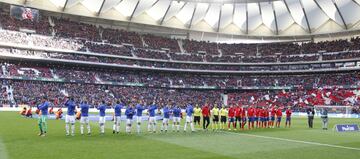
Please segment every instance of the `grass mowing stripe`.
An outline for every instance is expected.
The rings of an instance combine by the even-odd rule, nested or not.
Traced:
[[[7,158],[7,153],[6,148],[1,139],[0,140],[0,158],[3,159],[7,159],[8,157]]]
[[[228,133],[240,135],[244,136],[253,137],[269,139],[279,140],[284,141],[300,143],[315,145],[321,146],[325,146],[329,147],[345,149],[354,150],[360,151],[360,148],[349,147],[345,146],[335,145],[321,143],[306,141],[296,140],[283,138],[273,137],[259,135],[249,134],[239,133],[224,131],[222,132]]]

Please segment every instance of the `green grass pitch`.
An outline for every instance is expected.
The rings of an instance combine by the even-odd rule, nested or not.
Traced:
[[[195,133],[186,133],[182,132],[178,133],[169,132],[165,134],[163,133],[149,134],[143,131],[141,135],[133,134],[130,135],[122,133],[118,135],[113,135],[111,131],[112,126],[112,122],[107,122],[106,127],[106,133],[103,137],[99,135],[99,128],[96,123],[92,123],[92,128],[93,134],[90,136],[81,136],[79,133],[79,122],[76,123],[76,136],[72,137],[66,137],[64,129],[65,125],[63,120],[49,120],[48,124],[49,128],[47,137],[38,137],[37,119],[29,119],[21,117],[17,112],[0,112],[0,159],[22,159],[26,158],[37,159],[98,159],[103,158],[166,159],[177,158],[186,159],[190,158],[213,159],[241,158],[252,159],[280,159],[284,158],[299,159],[307,158],[322,159],[355,159],[360,157],[360,132],[338,133],[332,130],[324,131],[320,129],[320,119],[315,119],[315,129],[308,129],[306,123],[306,118],[293,118],[292,128],[283,128],[284,124],[282,122],[282,128],[268,129],[261,129],[246,131],[236,131],[208,132],[198,131]],[[330,119],[330,128],[337,123],[360,123],[360,119]],[[146,121],[142,125],[143,130],[146,130]],[[124,123],[121,123],[121,129],[124,133]]]

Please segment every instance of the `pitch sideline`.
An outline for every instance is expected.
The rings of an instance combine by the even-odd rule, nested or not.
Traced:
[[[338,148],[352,150],[360,151],[360,148],[349,147],[345,146],[335,145],[320,143],[308,141],[297,140],[282,138],[266,136],[250,134],[238,133],[226,131],[222,131],[222,132],[230,134],[245,136],[252,137],[262,138],[276,140],[291,142],[306,144],[322,146],[330,147],[334,148]],[[4,146],[4,144],[3,146],[0,139],[0,151]],[[105,127],[108,129],[112,129],[112,127],[108,125],[108,126]],[[203,129],[195,128],[198,131]],[[180,127],[183,128],[182,124]],[[91,125],[93,125],[92,123]],[[0,152],[1,153],[1,150]],[[0,155],[1,157],[1,154]]]
[[[349,147],[345,146],[335,145],[320,143],[307,141],[297,140],[282,138],[266,136],[250,134],[238,133],[226,131],[223,131],[223,132],[231,134],[235,134],[243,136],[253,137],[269,139],[285,141],[290,142],[300,143],[314,145],[330,147],[334,148],[338,148],[352,150],[360,151],[360,148]]]

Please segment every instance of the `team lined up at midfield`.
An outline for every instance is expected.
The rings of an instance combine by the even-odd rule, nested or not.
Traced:
[[[193,107],[192,103],[187,104],[185,110],[182,110],[179,106],[174,103],[162,104],[158,105],[154,102],[148,105],[142,101],[138,102],[138,104],[130,103],[126,106],[123,102],[118,101],[113,105],[104,101],[99,106],[94,106],[99,112],[99,116],[98,120],[100,129],[100,134],[105,134],[106,110],[110,108],[114,110],[113,119],[113,133],[119,133],[121,123],[122,109],[125,109],[126,122],[125,133],[131,133],[133,123],[135,120],[136,130],[137,133],[141,133],[141,127],[144,112],[148,115],[145,117],[148,121],[147,128],[148,132],[157,133],[157,116],[162,116],[162,122],[160,128],[160,132],[167,132],[169,129],[170,121],[172,118],[172,131],[179,132],[181,119],[183,119],[183,112],[185,115],[185,121],[183,129],[185,133],[190,125],[190,131],[195,132],[194,123],[200,125],[201,117],[203,120],[203,129],[207,130],[210,124],[211,124],[213,130],[224,130],[227,126],[228,130],[245,129],[246,125],[248,129],[261,128],[269,128],[280,127],[280,123],[282,118],[282,109],[278,108],[274,106],[269,109],[264,107],[260,108],[255,108],[252,106],[246,107],[230,105],[228,108],[224,106],[220,108],[215,104],[211,107],[206,103],[201,107],[197,105]],[[91,130],[89,116],[89,112],[90,106],[86,100],[83,100],[79,105],[80,111],[76,114],[76,104],[73,98],[69,98],[64,104],[67,109],[67,113],[65,117],[65,125],[66,135],[75,135],[75,126],[76,118],[80,120],[80,132],[83,136],[85,127],[86,127],[88,136],[91,134]],[[39,119],[40,136],[45,136],[47,129],[47,118],[49,103],[45,96],[38,108],[41,112]],[[290,126],[291,122],[291,110],[290,107],[286,110],[286,120],[285,127]],[[61,118],[61,114],[57,114],[57,118]]]

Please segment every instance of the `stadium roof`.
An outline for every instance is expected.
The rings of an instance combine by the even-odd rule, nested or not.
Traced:
[[[90,17],[94,17],[113,20],[168,27],[188,30],[236,35],[255,36],[273,36],[277,37],[286,36],[298,36],[337,33],[360,30],[360,0],[0,0],[7,3],[23,5],[44,10],[60,12]]]

